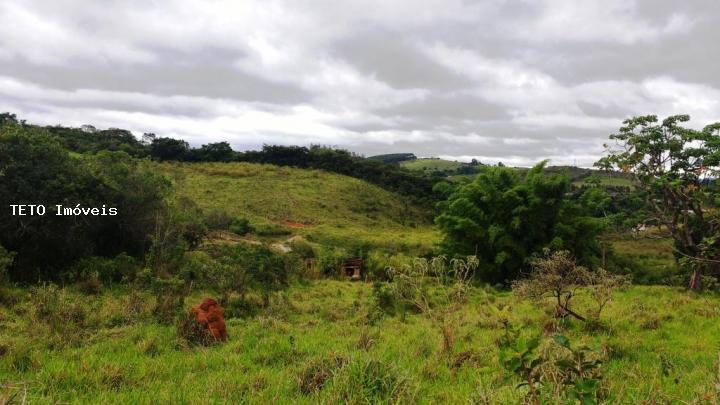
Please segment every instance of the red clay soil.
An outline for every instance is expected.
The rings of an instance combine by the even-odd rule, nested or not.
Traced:
[[[223,310],[216,301],[210,298],[206,298],[198,305],[191,308],[190,312],[194,314],[197,322],[208,330],[216,340],[223,341],[227,340],[227,333],[224,318],[224,312]]]
[[[281,222],[286,226],[287,226],[291,228],[306,228],[312,226],[311,224],[308,224],[300,222],[287,219],[285,219]]]

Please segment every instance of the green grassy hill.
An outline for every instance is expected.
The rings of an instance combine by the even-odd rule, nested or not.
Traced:
[[[337,246],[367,244],[391,250],[419,251],[430,248],[437,239],[437,233],[432,227],[432,214],[426,210],[411,205],[405,198],[358,179],[321,171],[245,163],[161,163],[157,167],[175,181],[178,193],[193,200],[205,211],[220,209],[232,215],[248,218],[255,227],[284,226],[293,233],[302,235],[318,243]]]
[[[455,170],[468,164],[456,161],[451,161],[435,158],[419,158],[421,159],[410,160],[399,163],[407,169],[412,170],[422,171],[426,173],[431,173],[436,171]]]

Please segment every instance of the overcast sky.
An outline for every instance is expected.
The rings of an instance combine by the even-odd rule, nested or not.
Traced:
[[[720,120],[720,1],[596,0],[459,1],[455,0],[197,1],[178,0],[148,1],[56,1],[0,0],[0,111],[10,111],[33,123],[117,127],[186,139],[193,145],[226,140],[236,149],[256,148],[264,143],[336,145],[367,155],[400,152],[465,160],[475,157],[484,162],[528,165],[547,157],[554,164],[591,165],[602,151],[602,144],[628,115],[691,113],[695,127]]]

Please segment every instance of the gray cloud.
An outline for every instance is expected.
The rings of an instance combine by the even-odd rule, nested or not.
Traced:
[[[257,147],[265,143],[303,144],[320,143],[345,147],[361,153],[415,152],[420,155],[526,164],[550,157],[555,164],[590,164],[600,155],[602,142],[630,115],[653,113],[660,115],[690,113],[696,126],[720,120],[720,80],[715,40],[720,34],[720,4],[713,0],[680,3],[668,0],[490,0],[470,2],[461,0],[297,1],[174,0],[155,4],[138,1],[103,1],[72,0],[60,3],[26,0],[8,0],[0,3],[0,109],[14,112],[34,123],[77,125],[89,123],[181,137],[195,144],[227,139],[237,148]]]

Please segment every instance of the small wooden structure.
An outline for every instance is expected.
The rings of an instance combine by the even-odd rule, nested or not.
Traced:
[[[363,260],[360,258],[350,258],[342,261],[341,266],[342,271],[342,275],[352,280],[360,280],[361,277]]]

